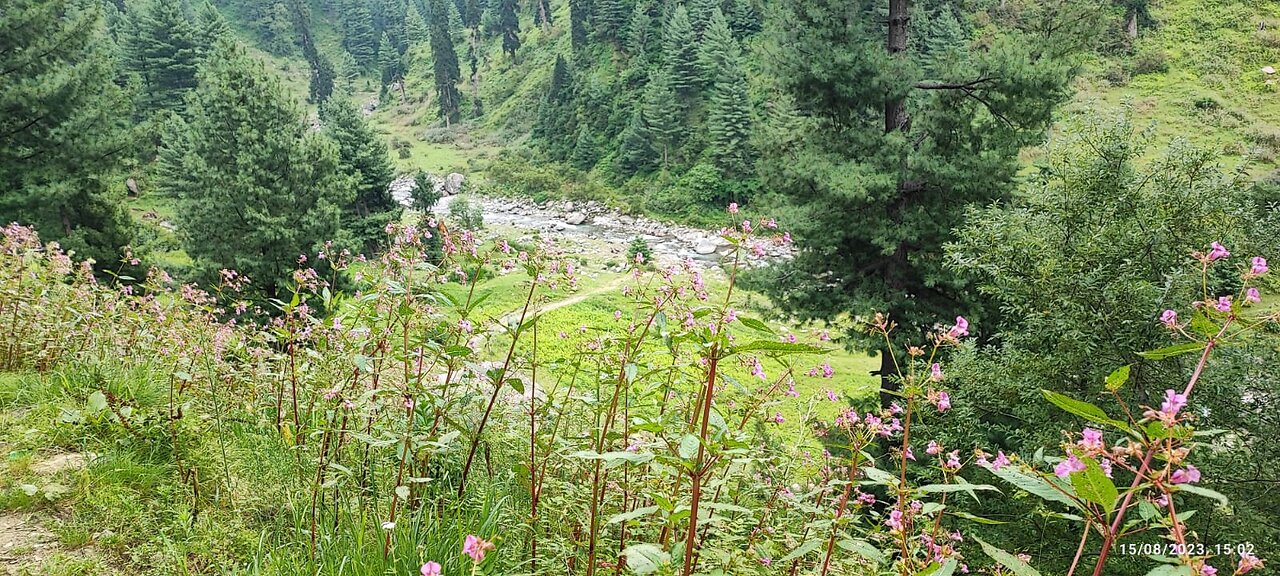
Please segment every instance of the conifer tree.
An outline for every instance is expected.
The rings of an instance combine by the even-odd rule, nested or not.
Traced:
[[[680,97],[686,106],[696,97],[700,86],[700,72],[698,64],[698,46],[694,32],[690,22],[688,12],[683,5],[678,5],[672,12],[666,24],[664,35],[664,49],[671,86]]]
[[[550,85],[546,96],[540,104],[538,118],[533,127],[533,136],[544,143],[543,148],[551,158],[558,160],[566,159],[571,153],[573,143],[570,140],[577,131],[576,113],[573,100],[572,73],[564,57],[558,54],[553,68]]]
[[[538,25],[541,26],[544,32],[548,31],[552,23],[553,18],[552,9],[550,5],[550,0],[535,0],[536,4],[535,11],[535,20]]]
[[[722,70],[726,70],[731,64],[736,65],[740,64],[740,49],[730,30],[728,22],[725,16],[720,10],[716,9],[711,16],[698,51],[698,62],[702,84],[706,86],[713,86]]]
[[[622,0],[593,0],[592,7],[593,7],[592,20],[597,32],[600,37],[607,38],[619,43],[627,37],[625,29],[630,16],[626,6]]]
[[[648,53],[652,39],[652,19],[643,3],[636,3],[627,25],[626,36],[624,47],[631,56],[642,56]]]
[[[320,108],[321,131],[337,144],[339,171],[354,179],[355,192],[353,200],[343,208],[343,228],[354,240],[354,248],[369,255],[386,241],[385,227],[388,223],[399,219],[401,210],[390,194],[389,187],[395,175],[386,144],[366,122],[352,102],[345,98],[330,98]]]
[[[449,124],[458,120],[460,112],[460,97],[457,87],[461,74],[457,57],[447,20],[442,18],[432,18],[430,28],[430,42],[433,54],[435,82],[441,117]],[[430,6],[432,14],[443,14],[448,12],[444,0],[431,0]]]
[[[210,57],[202,73],[200,86],[193,94],[190,121],[175,120],[162,140],[158,186],[178,199],[179,221],[184,248],[202,274],[210,277],[220,269],[235,269],[249,276],[266,297],[281,297],[301,254],[309,253],[338,233],[342,207],[352,202],[351,180],[339,173],[337,145],[323,135],[309,131],[302,109],[289,98],[278,80],[231,42],[223,42]]]
[[[202,55],[206,55],[223,39],[229,36],[231,32],[229,25],[220,12],[209,0],[205,0],[197,11],[195,20],[196,42]]]
[[[366,68],[374,64],[378,56],[378,38],[375,34],[372,22],[372,16],[364,0],[343,0],[341,13],[343,34],[343,46],[354,59],[359,67]]]
[[[388,34],[384,33],[381,39],[378,58],[381,77],[381,81],[384,86],[394,83],[403,77],[404,73],[403,61],[398,50]]]
[[[736,36],[740,39],[760,31],[763,27],[763,21],[759,13],[755,8],[750,0],[734,0],[731,12],[727,14],[730,21],[730,26]]]
[[[1037,23],[1035,30],[1009,27],[990,32],[982,43],[968,42],[955,48],[945,67],[927,67],[908,35],[921,22],[911,17],[908,0],[792,0],[779,11],[775,54],[769,69],[795,103],[794,124],[761,155],[765,185],[790,195],[792,233],[805,248],[794,260],[772,272],[788,279],[769,283],[779,304],[802,317],[827,317],[844,313],[883,312],[898,325],[899,344],[923,341],[922,332],[945,318],[981,312],[975,296],[956,275],[943,272],[943,245],[960,222],[966,205],[985,204],[1008,196],[1014,184],[1020,150],[1044,136],[1055,106],[1067,99],[1072,66],[1061,57],[1065,51],[1048,50],[1048,30],[1055,30],[1051,44],[1065,46],[1059,22]],[[889,402],[897,384],[889,354],[882,354],[882,401]],[[884,347],[884,343],[863,340],[862,345]]]
[[[590,4],[589,0],[569,0],[570,16],[570,26],[571,46],[575,55],[580,53],[586,49],[588,40],[587,27],[587,21],[590,11]]]
[[[121,259],[122,247],[133,242],[132,224],[124,203],[123,177],[113,178],[112,170],[128,140],[120,122],[129,116],[129,101],[117,85],[99,3],[86,0],[9,0],[0,11],[0,46],[16,49],[0,49],[0,119],[0,223],[19,222],[34,227],[45,241],[57,241],[77,259],[95,259],[101,268],[112,267]]]
[[[688,9],[691,25],[696,36],[700,38],[710,24],[713,14],[717,11],[722,11],[721,0],[690,0],[688,4]]]
[[[642,103],[645,132],[648,136],[651,148],[656,152],[662,168],[667,169],[675,149],[682,138],[684,130],[681,110],[673,105],[677,95],[670,69],[660,68],[654,71],[649,80]]]
[[[710,86],[706,129],[710,138],[709,153],[716,166],[728,177],[741,177],[750,174],[754,154],[750,142],[752,122],[746,76],[742,69],[740,51],[722,14],[717,11],[707,31],[708,38],[723,36],[727,41],[723,54],[713,55],[707,52],[713,44],[709,42],[704,43],[704,65],[715,66]]]
[[[256,4],[252,22],[254,30],[259,38],[261,46],[268,52],[275,55],[290,55],[294,49],[294,19],[297,15],[297,11],[291,10],[281,0]]]
[[[519,36],[519,26],[518,15],[516,9],[516,0],[501,0],[499,12],[500,25],[502,32],[503,40],[502,44],[504,52],[508,54],[513,61],[515,60],[515,55],[521,44]]]
[[[656,153],[652,145],[652,138],[645,113],[645,106],[641,105],[635,107],[628,123],[622,134],[619,150],[619,163],[624,175],[631,175],[651,170],[655,165]]]
[[[308,101],[314,103],[322,102],[330,98],[333,93],[337,76],[337,72],[332,62],[322,54],[317,54],[312,65],[309,87]]]
[[[196,75],[203,51],[197,43],[197,30],[183,13],[178,3],[159,0],[153,0],[138,11],[132,24],[132,33],[127,44],[131,67],[139,74],[145,87],[141,99],[141,108],[150,112],[161,110],[183,111],[185,94],[197,86]]]
[[[421,13],[415,3],[409,5],[406,15],[406,37],[410,46],[423,44],[429,41],[429,31],[426,22],[423,18]]]

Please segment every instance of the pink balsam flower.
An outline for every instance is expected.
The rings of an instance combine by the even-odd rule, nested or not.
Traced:
[[[421,576],[441,576],[442,572],[442,566],[438,563],[430,561],[422,565],[420,570]]]
[[[1085,471],[1086,465],[1072,453],[1067,459],[1062,461],[1055,466],[1055,473],[1059,478],[1068,479],[1072,473]]]
[[[493,549],[494,545],[490,542],[484,540],[473,534],[467,536],[464,542],[463,549],[463,553],[471,558],[477,564],[483,561],[487,551]]]
[[[1250,273],[1258,276],[1266,274],[1269,270],[1267,262],[1265,258],[1259,256],[1252,258]]]
[[[1213,242],[1211,245],[1211,250],[1207,255],[1207,259],[1210,261],[1214,261],[1226,258],[1230,256],[1230,252],[1219,242]]]

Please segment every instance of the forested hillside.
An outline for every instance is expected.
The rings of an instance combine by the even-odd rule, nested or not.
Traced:
[[[1280,299],[1270,266],[1280,253],[1280,3],[1264,0],[0,0],[0,574],[856,576],[1228,576],[1263,573],[1280,559]]]

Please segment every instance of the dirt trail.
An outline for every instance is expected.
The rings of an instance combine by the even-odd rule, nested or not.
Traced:
[[[46,512],[0,511],[0,576],[13,576],[40,573],[42,565],[52,556],[63,551],[55,535],[44,526],[51,519]],[[60,453],[31,464],[30,470],[41,477],[36,483],[42,485],[53,483],[53,477],[60,473],[83,469],[95,456],[91,454]]]

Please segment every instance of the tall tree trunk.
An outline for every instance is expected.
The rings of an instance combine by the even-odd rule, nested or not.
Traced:
[[[1138,11],[1135,9],[1130,12],[1126,27],[1126,31],[1130,39],[1136,39],[1138,36]]]
[[[910,0],[889,0],[888,36],[887,51],[891,57],[897,58],[906,50],[907,46],[910,6]],[[885,132],[890,133],[898,130],[905,126],[907,121],[907,115],[905,107],[905,98],[896,97],[885,102]]]
[[[910,0],[889,0],[887,52],[892,59],[902,58],[907,48],[908,34],[910,19]],[[893,393],[901,387],[896,377],[896,371],[889,349],[881,350],[881,367],[879,371],[881,382],[881,404],[886,408],[897,398]],[[886,134],[901,130],[907,130],[909,117],[905,105],[905,97],[896,96],[885,101],[884,116]],[[884,270],[886,283],[893,293],[892,298],[902,298],[901,271],[907,268],[905,249],[899,246]],[[898,221],[905,204],[905,196],[913,185],[906,181],[906,174],[901,174],[898,185],[899,198],[891,209],[891,217]],[[887,312],[890,321],[898,320],[892,304]]]

